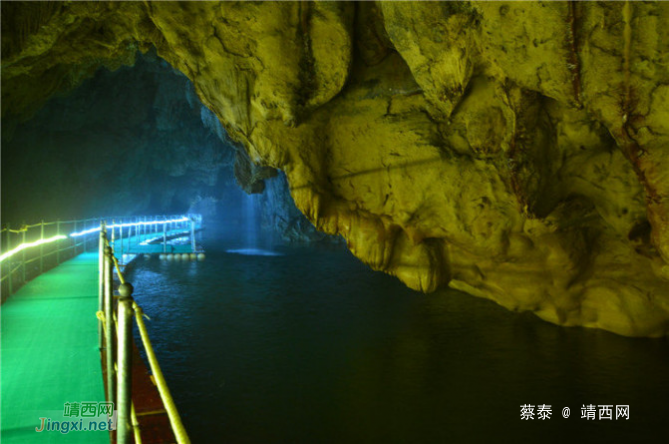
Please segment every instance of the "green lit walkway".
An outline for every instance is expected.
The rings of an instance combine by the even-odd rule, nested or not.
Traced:
[[[65,402],[105,401],[97,337],[97,320],[95,316],[98,306],[98,253],[84,253],[41,275],[27,284],[5,302],[0,308],[1,352],[0,361],[1,419],[0,440],[1,444],[55,442],[62,443],[109,443],[109,432],[74,431],[66,434],[55,431],[37,433],[34,429],[40,425],[39,417],[62,416]]]

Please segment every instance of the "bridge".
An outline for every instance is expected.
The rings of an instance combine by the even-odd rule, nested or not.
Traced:
[[[133,287],[124,277],[124,266],[140,255],[155,255],[168,260],[202,260],[205,254],[196,244],[195,233],[203,227],[200,215],[179,215],[126,218],[102,218],[67,221],[43,222],[14,229],[8,226],[2,229],[2,252],[0,258],[2,294],[1,321],[1,407],[0,442],[5,443],[69,442],[74,443],[145,443],[190,442],[155,355],[146,329],[143,312],[132,297]],[[147,370],[132,337],[133,317],[138,328],[149,365]]]

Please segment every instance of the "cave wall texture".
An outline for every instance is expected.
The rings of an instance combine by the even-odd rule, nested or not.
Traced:
[[[669,330],[669,36],[669,3],[659,2],[241,2],[2,3],[2,114],[27,120],[52,95],[74,88],[103,64],[111,69],[134,62],[134,53],[155,47],[158,54],[191,80],[200,99],[219,119],[232,139],[243,145],[254,164],[284,170],[296,205],[320,231],[344,236],[351,252],[374,268],[396,276],[412,288],[427,292],[447,286],[493,300],[510,310],[529,311],[552,323],[600,328],[631,336],[664,336]]]

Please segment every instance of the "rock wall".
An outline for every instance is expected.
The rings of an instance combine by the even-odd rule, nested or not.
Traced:
[[[53,93],[70,88],[101,64],[112,67],[132,62],[134,51],[156,46],[159,55],[192,80],[200,100],[216,114],[232,138],[243,145],[253,163],[283,170],[298,208],[323,232],[342,235],[353,253],[374,268],[395,275],[412,288],[429,292],[446,285],[495,301],[511,310],[528,310],[553,323],[601,328],[629,336],[663,336],[669,331],[669,96],[669,4],[661,2],[284,2],[250,3],[169,2],[69,3],[56,6],[29,6],[3,2],[3,114],[26,118]]]
[[[296,208],[290,193],[290,188],[285,174],[279,173],[274,177],[264,181],[264,191],[259,196],[259,203],[262,226],[267,232],[278,234],[282,241],[293,244],[322,243],[339,244],[343,241],[341,237],[329,235],[317,230],[313,224]]]

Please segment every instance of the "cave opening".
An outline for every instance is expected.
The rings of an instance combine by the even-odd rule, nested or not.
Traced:
[[[2,208],[3,221],[15,227],[44,220],[97,217],[110,215],[125,216],[157,214],[200,213],[214,226],[228,230],[231,236],[247,241],[250,245],[239,245],[239,251],[249,254],[255,250],[262,251],[258,242],[270,249],[273,243],[324,240],[328,237],[316,231],[296,207],[291,197],[285,174],[274,169],[255,165],[241,146],[230,139],[217,117],[201,103],[190,80],[150,50],[145,54],[138,52],[133,66],[124,66],[112,71],[103,66],[72,91],[55,95],[29,119],[21,121],[11,117],[3,119]]]

